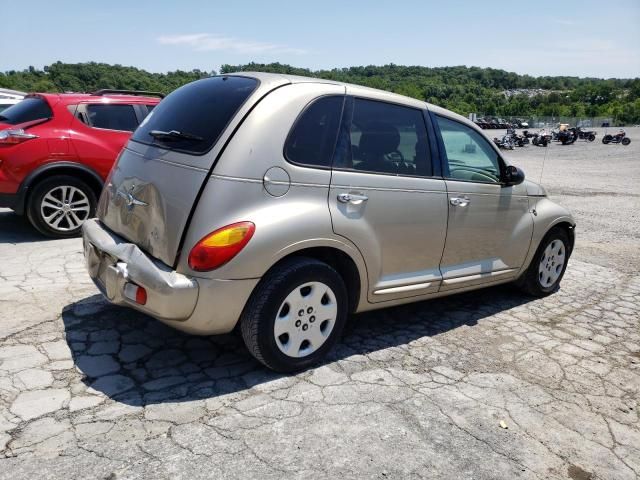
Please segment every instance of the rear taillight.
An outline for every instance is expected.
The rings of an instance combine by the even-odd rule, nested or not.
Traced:
[[[38,136],[34,134],[29,134],[23,129],[6,129],[0,131],[0,145],[13,145],[21,143],[31,139],[38,138]]]
[[[255,225],[250,222],[240,222],[226,226],[211,233],[200,240],[191,250],[189,254],[188,261],[190,268],[195,271],[209,271],[217,268],[223,265],[229,261],[242,250],[249,241],[253,235],[255,230]]]

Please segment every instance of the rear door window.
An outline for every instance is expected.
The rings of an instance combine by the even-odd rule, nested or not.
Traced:
[[[114,104],[87,104],[85,112],[86,114],[86,120],[90,126],[97,128],[122,131],[129,131],[133,132],[138,126],[138,121],[134,109],[132,105]]]
[[[0,113],[0,122],[14,125],[26,122],[54,117],[53,113],[47,102],[43,98],[37,97],[30,97],[24,99],[18,103],[5,109],[5,110]]]
[[[217,76],[196,81],[179,88],[162,100],[145,119],[132,137],[134,141],[199,155],[211,149],[237,111],[258,85],[258,81],[251,78],[231,76]],[[183,136],[150,135],[154,132],[179,132]]]
[[[425,123],[422,110],[383,102],[356,98],[354,103],[353,114],[350,130],[350,152],[336,167],[362,171],[395,175],[433,176]]]
[[[344,96],[327,96],[319,99],[309,105],[296,122],[287,140],[285,147],[285,156],[291,163],[320,167],[331,167],[332,157],[338,132],[344,99]]]

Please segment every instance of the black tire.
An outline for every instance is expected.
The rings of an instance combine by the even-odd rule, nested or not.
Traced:
[[[589,142],[593,142],[596,138],[597,137],[593,134],[591,134],[590,136],[589,134],[588,140]]]
[[[342,278],[331,266],[312,258],[304,257],[294,257],[284,261],[275,267],[264,276],[254,290],[244,309],[240,319],[240,328],[245,344],[252,355],[267,367],[280,372],[292,372],[305,369],[321,360],[340,338],[348,315],[348,299],[346,287]],[[337,314],[334,326],[323,344],[316,350],[306,356],[297,358],[284,354],[277,345],[274,330],[274,326],[280,307],[291,292],[308,282],[322,282],[332,290],[335,296],[337,307]]]
[[[602,141],[603,144],[607,144],[611,142],[613,138],[611,135],[605,135],[602,140]]]
[[[625,146],[630,144],[631,142],[630,138],[623,138],[621,142],[623,146],[624,144]]]
[[[94,216],[97,202],[96,195],[92,188],[82,180],[76,177],[68,175],[59,175],[44,179],[33,187],[32,191],[27,200],[27,216],[31,224],[41,233],[46,236],[54,238],[68,238],[77,236],[81,234],[82,223],[78,224],[76,220],[70,217],[61,220],[59,224],[59,228],[53,228],[47,221],[44,215],[49,211],[54,212],[54,208],[49,210],[47,206],[43,206],[43,202],[48,194],[58,188],[71,187],[80,191],[75,193],[74,199],[81,199],[83,194],[87,202],[82,203],[82,211],[74,212],[77,218],[79,218],[83,221]],[[85,205],[88,210],[85,210]]]
[[[543,297],[549,295],[557,290],[566,270],[569,259],[572,252],[570,240],[566,231],[561,228],[554,228],[548,232],[540,243],[532,260],[529,266],[522,276],[515,282],[517,287],[527,294],[536,297]],[[539,276],[539,268],[543,253],[547,247],[556,240],[560,240],[564,244],[565,254],[565,260],[558,278],[550,286],[543,286],[540,281]]]

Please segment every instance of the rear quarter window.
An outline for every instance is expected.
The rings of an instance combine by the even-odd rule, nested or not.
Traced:
[[[128,131],[132,132],[137,128],[138,124],[137,118],[134,109],[132,105],[112,104],[87,104],[86,111],[87,120],[90,126],[97,128],[122,131]]]
[[[297,120],[287,139],[284,150],[286,159],[293,163],[319,167],[331,167],[333,152],[335,147],[342,111],[344,96],[327,96],[319,99],[310,104]]]
[[[199,155],[205,153],[211,149],[227,125],[242,105],[258,86],[258,81],[252,78],[231,76],[218,76],[192,82],[174,91],[159,103],[140,125],[131,139],[138,142]],[[177,131],[199,139],[174,138],[155,138],[149,133],[153,131],[169,132]]]

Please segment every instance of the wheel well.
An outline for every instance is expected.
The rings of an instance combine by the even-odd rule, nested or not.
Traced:
[[[553,226],[552,229],[559,229],[564,230],[568,237],[570,241],[570,254],[573,250],[575,241],[575,226],[567,222],[562,222]]]
[[[280,262],[293,257],[310,257],[328,264],[338,272],[345,283],[347,289],[349,304],[349,312],[354,312],[358,305],[360,298],[361,284],[359,271],[353,259],[346,253],[338,249],[330,247],[313,247],[294,252],[279,260],[272,268],[276,267]]]
[[[27,193],[25,200],[25,206],[28,205],[28,200],[33,187],[42,181],[54,176],[63,175],[73,176],[86,182],[96,195],[96,199],[99,198],[103,185],[96,175],[84,169],[71,166],[59,166],[61,167],[50,168],[42,171],[29,181]]]

